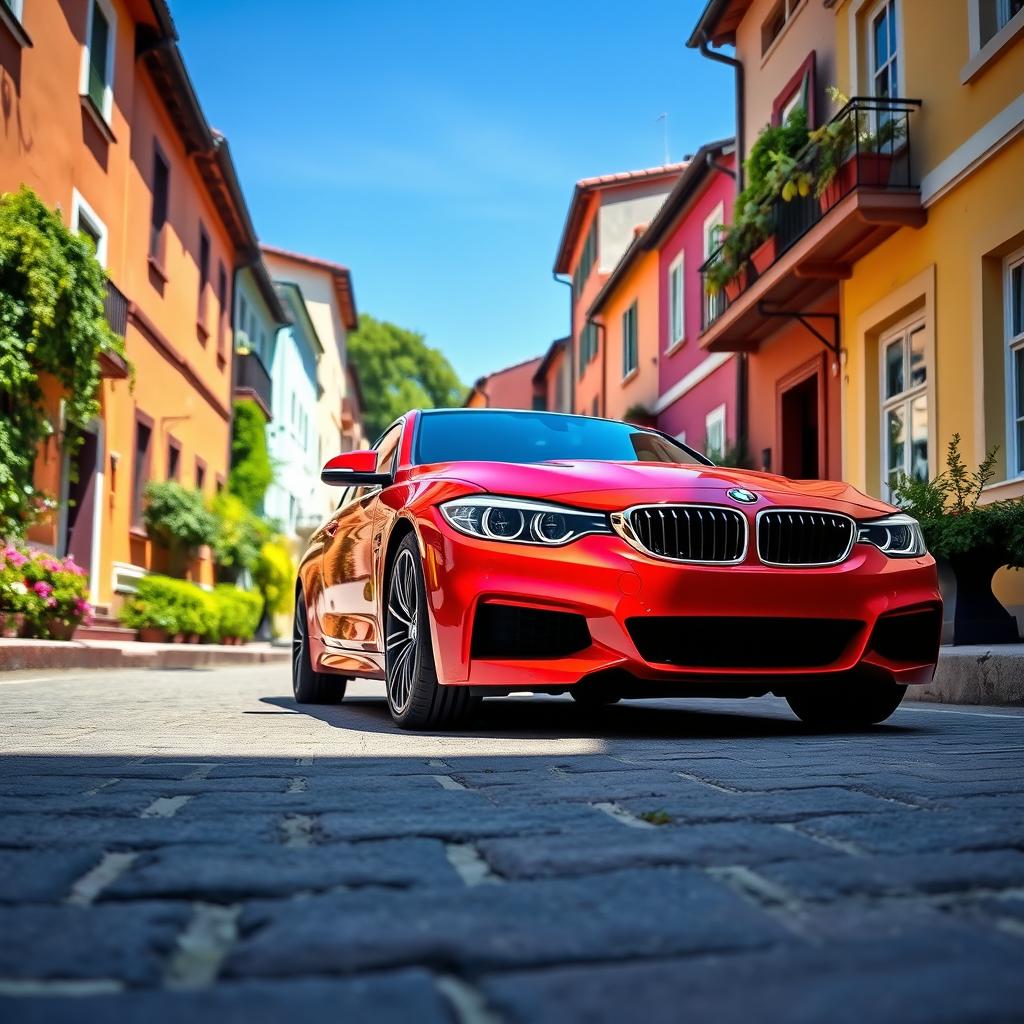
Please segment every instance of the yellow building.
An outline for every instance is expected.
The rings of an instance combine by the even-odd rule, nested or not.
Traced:
[[[1024,9],[1005,0],[840,0],[832,5],[836,28],[837,86],[849,96],[897,95],[922,101],[910,124],[910,161],[926,218],[922,226],[900,228],[852,264],[840,287],[843,357],[842,380],[842,444],[844,476],[869,493],[885,497],[891,472],[934,474],[942,469],[946,444],[954,433],[960,433],[965,460],[977,463],[992,446],[1000,447],[996,478],[982,500],[1024,496],[1024,24]],[[1004,569],[996,582],[996,593],[1022,617],[1024,610],[1024,580]]]

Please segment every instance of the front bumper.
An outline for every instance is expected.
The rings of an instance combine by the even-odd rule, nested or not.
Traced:
[[[632,676],[646,693],[652,688],[640,684],[760,682],[766,690],[792,677],[838,677],[864,666],[901,684],[926,683],[932,679],[937,652],[938,628],[933,649],[907,657],[875,649],[872,639],[880,619],[912,609],[941,609],[934,559],[929,556],[913,559],[890,559],[869,544],[858,544],[842,564],[820,568],[773,568],[760,563],[752,549],[743,564],[716,566],[670,563],[637,551],[616,535],[590,535],[561,548],[479,541],[454,531],[434,508],[418,521],[438,675],[440,682],[498,689],[564,688],[595,675],[616,671]],[[739,628],[716,663],[686,664],[685,653],[671,664],[645,659],[630,633],[629,620],[676,616],[758,621],[758,642],[765,643],[765,620],[781,620],[790,638],[804,620],[834,620],[849,623],[849,636],[826,664],[808,664],[795,645],[791,662],[784,651],[773,650],[762,665],[745,645],[755,630]],[[585,618],[590,645],[561,657],[473,657],[474,620],[485,603],[576,614]]]

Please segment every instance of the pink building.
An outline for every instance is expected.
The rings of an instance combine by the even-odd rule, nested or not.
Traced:
[[[658,360],[659,394],[654,408],[660,428],[713,457],[720,457],[745,435],[746,403],[740,353],[707,353],[699,341],[704,321],[704,306],[713,300],[704,293],[699,268],[716,248],[720,226],[730,220],[735,196],[735,153],[733,139],[706,144],[696,153],[648,227],[640,247],[659,252],[659,331]]]
[[[534,377],[542,361],[542,357],[536,357],[480,378],[474,383],[464,404],[468,407],[485,407],[509,409],[530,409],[538,406],[535,397]]]

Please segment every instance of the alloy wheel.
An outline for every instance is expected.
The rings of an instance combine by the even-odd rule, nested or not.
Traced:
[[[306,656],[306,631],[307,631],[304,602],[300,599],[296,601],[293,625],[292,654],[292,669],[293,693],[297,694],[302,663],[302,659]]]
[[[402,714],[410,699],[418,663],[419,588],[412,553],[406,549],[399,551],[392,574],[388,598],[386,640],[387,680],[388,699],[394,714]]]

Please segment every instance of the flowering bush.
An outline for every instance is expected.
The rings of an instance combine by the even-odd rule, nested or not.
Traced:
[[[87,579],[85,570],[76,564],[71,556],[61,560],[43,551],[22,548],[13,544],[8,544],[0,550],[0,614],[5,617],[24,616],[22,631],[35,636],[69,637],[78,624],[91,622],[92,609],[87,600]]]

